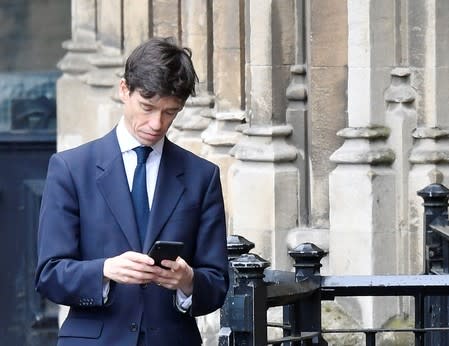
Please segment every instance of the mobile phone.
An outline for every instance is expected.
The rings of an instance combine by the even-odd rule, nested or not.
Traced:
[[[165,259],[168,260],[176,260],[177,257],[180,256],[184,243],[175,241],[156,241],[153,245],[151,249],[149,250],[148,255],[154,259],[156,265],[163,267],[160,262]]]

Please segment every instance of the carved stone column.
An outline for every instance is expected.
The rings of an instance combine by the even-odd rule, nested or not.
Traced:
[[[58,68],[64,73],[57,83],[57,144],[58,150],[61,150],[76,146],[83,142],[82,133],[83,126],[79,119],[80,113],[84,112],[85,101],[87,94],[85,85],[80,78],[94,67],[89,61],[89,57],[97,50],[95,21],[96,22],[97,9],[95,5],[95,0],[72,0],[72,36],[71,40],[63,42],[63,47],[68,51],[58,64]]]
[[[212,15],[213,56],[208,56],[209,62],[213,69],[213,91],[215,95],[214,109],[206,109],[202,114],[209,119],[209,125],[201,134],[202,143],[200,155],[217,164],[220,168],[221,180],[224,198],[226,215],[228,220],[230,209],[228,191],[228,169],[235,160],[228,152],[238,141],[242,133],[235,128],[240,125],[244,119],[244,79],[243,72],[244,68],[243,15],[244,10],[243,1],[239,0],[213,0],[212,5]],[[219,311],[198,319],[205,345],[216,345],[219,331]],[[228,234],[233,232],[228,221]]]
[[[412,133],[417,124],[417,114],[414,105],[416,97],[416,93],[411,84],[411,70],[408,68],[394,68],[391,73],[391,84],[385,91],[384,95],[387,107],[386,114],[386,123],[391,130],[388,140],[389,145],[394,149],[396,156],[392,166],[395,172],[397,191],[395,200],[389,203],[394,204],[397,211],[395,228],[397,231],[397,247],[398,251],[396,260],[397,264],[398,272],[402,274],[410,273],[410,260],[416,255],[413,250],[411,234],[409,227],[409,217],[408,212],[409,202],[408,178],[410,170],[409,156],[413,143]]]
[[[335,167],[334,163],[329,160],[329,156],[342,144],[342,140],[334,134],[346,124],[347,42],[347,5],[345,0],[341,1],[326,0],[317,2],[313,1],[296,1],[296,64],[291,69],[291,82],[287,90],[288,107],[287,112],[287,122],[293,126],[294,130],[289,142],[300,151],[295,164],[300,175],[298,200],[299,214],[299,225],[289,233],[288,244],[292,247],[304,242],[313,242],[324,249],[329,250],[329,195],[328,176]],[[328,271],[327,256],[324,260],[324,272]]]
[[[389,83],[391,67],[395,62],[395,25],[400,25],[396,22],[394,2],[370,0],[348,0],[348,127],[337,133],[345,142],[330,158],[337,166],[330,175],[329,182],[330,216],[329,255],[330,270],[332,274],[392,274],[397,272],[397,237],[396,222],[397,212],[395,202],[397,195],[396,176],[392,166],[396,156],[388,141],[391,131],[385,125],[384,91]],[[365,328],[380,325],[398,312],[398,303],[392,298],[379,299],[372,297],[340,300],[345,306]],[[384,25],[378,25],[378,18],[381,13]]]
[[[149,38],[152,32],[151,27],[152,18],[150,16],[152,1],[150,0],[123,0],[123,41],[124,57],[127,58],[134,48]]]
[[[133,50],[140,44],[149,39],[153,30],[151,26],[153,21],[151,16],[152,4],[152,0],[123,0],[123,59],[119,53],[116,63],[111,66],[112,68],[109,72],[110,84],[112,88],[111,95],[112,103],[107,103],[109,109],[110,117],[109,125],[113,125],[112,122],[116,122],[122,114],[122,102],[119,96],[119,83],[124,74],[124,66],[126,59]]]
[[[240,0],[219,0],[213,2],[213,36],[214,40],[213,67],[215,102],[215,109],[209,113],[210,123],[206,130],[202,132],[201,137],[204,143],[201,152],[202,156],[216,163],[221,168],[221,179],[225,202],[225,209],[228,210],[228,192],[227,176],[228,170],[234,159],[228,152],[238,141],[242,133],[235,129],[244,121],[245,115],[242,109],[244,101],[244,80],[243,75],[244,63],[242,35],[243,28],[242,17],[244,9],[243,4]]]
[[[129,16],[124,17],[122,0],[101,0],[96,2],[99,7],[98,25],[99,51],[90,57],[90,62],[95,68],[85,75],[84,80],[88,87],[89,93],[86,101],[88,105],[87,113],[82,115],[90,118],[95,115],[96,122],[83,121],[88,127],[83,131],[85,141],[101,136],[111,129],[117,122],[122,113],[121,105],[113,100],[113,96],[116,91],[118,83],[119,75],[124,63],[123,49],[124,41],[123,37],[124,31],[124,19],[128,20]]]
[[[173,37],[181,43],[181,28],[179,27],[180,17],[180,0],[149,0],[150,4],[151,20],[150,26],[151,26],[153,31],[151,36],[166,37]]]
[[[196,90],[197,96],[188,99],[184,108],[177,117],[169,134],[170,138],[180,145],[188,149],[197,154],[200,154],[202,146],[201,134],[208,126],[214,102],[212,91],[212,26],[211,22],[212,14],[212,0],[198,0],[196,1],[181,1],[181,24],[183,28],[181,38],[182,44],[192,49],[193,54],[192,59],[199,79],[199,83]]]
[[[413,133],[414,143],[409,157],[411,166],[409,178],[409,213],[410,231],[412,235],[410,265],[410,272],[422,272],[423,268],[423,224],[422,199],[416,195],[416,192],[431,183],[440,183],[449,186],[449,105],[447,101],[449,97],[449,67],[447,63],[449,28],[445,24],[449,18],[449,3],[445,1],[427,1],[409,0],[409,17],[408,34],[410,41],[407,52],[410,63],[413,68],[413,76],[412,85],[417,91],[416,105],[418,125]]]
[[[246,85],[247,102],[246,106],[248,125],[243,131],[243,136],[231,152],[237,160],[230,168],[229,179],[229,194],[232,217],[230,221],[233,232],[252,240],[256,245],[256,252],[269,259],[275,268],[286,268],[290,263],[287,253],[286,237],[288,230],[297,225],[297,218],[298,171],[292,163],[297,158],[297,149],[287,143],[287,137],[292,134],[292,126],[285,124],[285,114],[286,110],[285,93],[288,85],[290,65],[294,63],[294,33],[290,30],[294,22],[294,1],[263,0],[245,2],[247,80]]]

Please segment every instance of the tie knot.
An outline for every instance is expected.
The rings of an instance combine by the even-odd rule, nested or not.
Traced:
[[[137,163],[140,164],[145,163],[149,155],[152,150],[152,148],[148,146],[140,146],[132,149],[137,153]]]

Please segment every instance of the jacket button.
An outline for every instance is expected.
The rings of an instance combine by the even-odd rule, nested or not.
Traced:
[[[130,331],[135,332],[138,330],[138,326],[137,323],[134,322],[130,324]]]

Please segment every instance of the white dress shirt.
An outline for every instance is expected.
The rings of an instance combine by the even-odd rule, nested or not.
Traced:
[[[122,154],[125,171],[130,192],[132,188],[134,173],[137,163],[137,153],[132,149],[141,145],[134,136],[129,133],[124,122],[124,117],[122,117],[119,122],[116,128],[116,132],[119,145]],[[161,159],[162,155],[165,138],[163,138],[152,146],[152,150],[146,162],[146,173],[148,200],[149,204],[148,207],[150,211],[153,203],[153,201],[155,188]],[[179,309],[184,313],[191,305],[192,296],[187,296],[178,288],[176,301],[178,309]],[[109,291],[109,281],[105,283],[103,294],[106,302]]]

